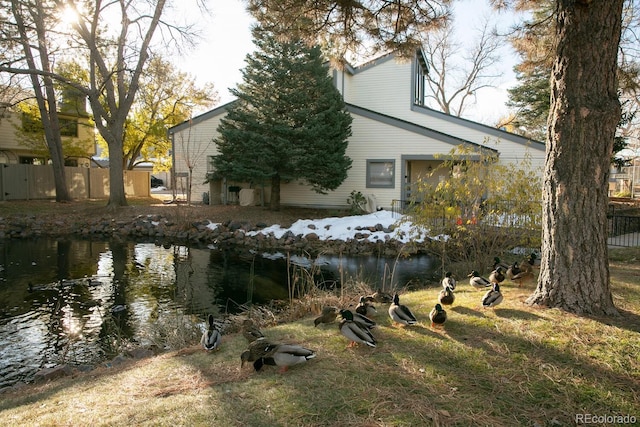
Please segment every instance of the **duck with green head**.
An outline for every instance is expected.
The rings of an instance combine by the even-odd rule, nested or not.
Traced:
[[[406,326],[413,325],[417,323],[417,319],[409,307],[400,303],[399,296],[396,292],[392,303],[389,307],[388,312],[390,317],[394,323]]]
[[[362,344],[376,348],[377,341],[371,332],[369,328],[354,321],[354,314],[349,310],[344,309],[339,311],[342,319],[339,325],[340,333],[348,339],[349,343],[348,347],[352,347],[358,344]]]
[[[431,322],[431,327],[433,328],[437,325],[442,325],[446,322],[447,318],[447,314],[442,305],[438,303],[434,307],[431,311],[429,315]]]

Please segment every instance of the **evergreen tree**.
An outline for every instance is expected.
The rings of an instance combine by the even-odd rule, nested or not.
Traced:
[[[238,88],[230,91],[239,99],[228,110],[217,129],[221,136],[215,140],[220,153],[212,159],[218,176],[238,181],[248,181],[254,183],[271,183],[271,210],[280,210],[280,181],[300,180],[312,186],[314,190],[320,193],[335,189],[345,180],[352,161],[345,154],[351,132],[351,117],[323,62],[319,47],[309,47],[301,41],[282,41],[259,27],[252,31],[257,50],[246,58],[247,65],[243,71],[243,81]]]

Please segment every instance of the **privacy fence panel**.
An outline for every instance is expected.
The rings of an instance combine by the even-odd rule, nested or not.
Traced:
[[[53,169],[51,165],[2,164],[0,168],[0,201],[11,200],[52,199],[56,197]],[[103,199],[109,197],[109,169],[99,168],[65,167],[65,172],[68,190],[73,199]],[[150,171],[124,171],[124,177],[125,195],[133,197],[150,197]]]

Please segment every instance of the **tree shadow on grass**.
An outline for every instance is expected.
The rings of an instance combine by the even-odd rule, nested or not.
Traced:
[[[634,332],[640,333],[640,314],[627,310],[618,308],[620,316],[603,317],[601,316],[590,316],[589,318],[600,323],[607,325],[616,327]]]
[[[494,312],[498,317],[514,319],[525,320],[538,320],[543,318],[536,314],[527,311],[507,308],[495,308]]]
[[[454,306],[456,307],[451,307],[450,310],[459,314],[463,315],[467,315],[481,318],[486,317],[484,313],[480,311],[472,309],[467,307],[461,306]]]

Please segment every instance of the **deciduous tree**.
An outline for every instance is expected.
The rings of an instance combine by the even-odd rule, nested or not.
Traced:
[[[477,39],[470,49],[466,50],[456,41],[452,26],[448,23],[437,29],[429,32],[425,37],[424,51],[427,57],[429,70],[426,80],[429,92],[426,98],[432,101],[435,107],[448,114],[461,117],[465,109],[474,99],[475,93],[480,89],[492,86],[497,78],[501,75],[495,66],[500,60],[499,52],[501,39],[496,30],[486,20],[477,32]]]

